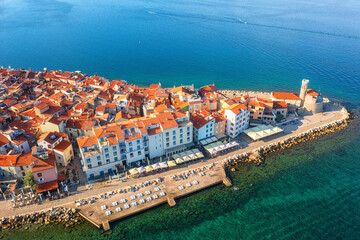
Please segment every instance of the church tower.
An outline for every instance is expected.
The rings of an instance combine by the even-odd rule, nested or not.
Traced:
[[[308,83],[309,85],[309,80],[305,79],[304,80],[303,78],[300,92],[300,96],[299,96],[301,100],[301,108],[304,104],[305,98],[307,93]]]

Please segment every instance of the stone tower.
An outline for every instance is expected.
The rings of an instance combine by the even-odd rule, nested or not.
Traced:
[[[301,108],[304,104],[305,98],[307,93],[307,89],[309,82],[309,80],[305,79],[304,80],[303,78],[300,92],[300,96],[299,96],[301,100]]]

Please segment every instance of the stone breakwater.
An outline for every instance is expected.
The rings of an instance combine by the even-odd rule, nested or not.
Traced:
[[[223,164],[228,170],[235,171],[235,165],[242,163],[254,163],[258,165],[264,163],[265,157],[266,155],[277,151],[286,149],[290,148],[296,144],[303,143],[316,139],[321,136],[339,131],[345,128],[353,118],[352,114],[351,114],[342,106],[342,111],[343,115],[342,119],[337,120],[308,130],[295,136],[290,136],[280,141],[269,144],[258,148],[253,150],[253,151],[235,155],[231,157],[224,160]],[[335,104],[339,106],[341,105]]]
[[[40,226],[50,224],[58,225],[56,224],[62,224],[66,227],[72,227],[76,225],[81,223],[84,219],[79,214],[77,209],[71,208],[58,207],[56,208],[52,208],[48,210],[34,213],[16,216],[9,218],[3,217],[0,222],[1,229],[16,229],[22,227],[28,229],[27,225],[32,224],[39,224]]]

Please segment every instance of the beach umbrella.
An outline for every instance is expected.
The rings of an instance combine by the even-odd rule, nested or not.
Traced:
[[[185,162],[184,161],[182,158],[178,158],[175,160],[177,164],[181,164]]]
[[[176,163],[173,159],[172,161],[168,161],[167,163],[169,167],[174,167],[178,165]]]
[[[155,163],[157,164],[153,164],[152,166],[154,170],[162,169],[161,168],[161,167],[159,163]]]
[[[148,166],[146,166],[145,169],[147,173],[150,172],[154,171],[154,168],[150,165]]]
[[[167,162],[161,162],[160,165],[161,168],[167,168],[168,166]]]
[[[133,175],[139,174],[138,170],[135,168],[133,168],[129,170],[129,172],[132,176]]]
[[[145,171],[146,173],[146,169],[142,166],[137,169],[140,174],[144,173]]]

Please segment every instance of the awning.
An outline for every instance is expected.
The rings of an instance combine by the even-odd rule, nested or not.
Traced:
[[[169,167],[173,167],[177,166],[176,162],[173,160],[171,161],[167,161],[167,163]]]
[[[150,172],[154,171],[154,168],[150,165],[148,166],[146,166],[145,169],[147,173]]]
[[[190,161],[192,159],[188,156],[184,156],[183,158],[184,162]]]
[[[168,162],[160,162],[160,166],[161,168],[165,168],[169,167],[167,163]]]
[[[196,149],[192,149],[193,154],[194,153],[196,153],[200,152],[197,148]]]
[[[248,129],[244,131],[244,133],[254,140],[258,140],[275,134],[279,133],[283,131],[282,129],[276,126],[276,127],[271,126],[273,125],[259,125],[259,126],[251,128]]]
[[[184,161],[182,158],[178,158],[175,160],[177,164],[181,164],[185,162]]]
[[[196,156],[199,158],[203,158],[205,156],[200,152],[195,154],[197,155]]]
[[[141,174],[147,171],[145,169],[142,165],[141,167],[137,168],[138,172]]]
[[[58,181],[56,180],[53,181],[37,185],[36,192],[36,193],[40,193],[56,189],[58,188]]]
[[[161,168],[161,167],[159,163],[155,163],[157,164],[153,164],[152,166],[154,170],[162,169]]]
[[[63,174],[59,174],[58,177],[58,181],[65,181],[65,175]]]
[[[139,171],[135,168],[133,168],[129,170],[130,174],[133,175],[139,174]]]
[[[193,160],[197,159],[197,158],[195,154],[191,154],[187,157],[191,158],[191,160]]]

